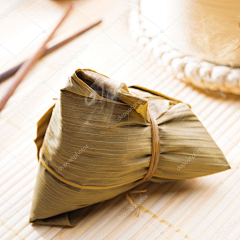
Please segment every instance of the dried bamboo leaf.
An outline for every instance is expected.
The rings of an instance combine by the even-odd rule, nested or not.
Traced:
[[[223,154],[201,123],[191,110],[190,106],[186,104],[157,92],[138,86],[127,87],[125,83],[119,83],[91,70],[84,70],[78,69],[68,81],[65,87],[61,90],[60,97],[56,105],[51,107],[39,121],[36,142],[39,153],[39,168],[30,218],[31,222],[42,224],[55,225],[73,226],[79,217],[79,212],[86,212],[86,207],[112,198],[133,188],[147,174],[151,156],[151,127],[147,113],[148,107],[157,121],[160,139],[160,157],[158,167],[151,180],[155,182],[163,182],[177,180],[184,180],[216,173],[230,168]]]

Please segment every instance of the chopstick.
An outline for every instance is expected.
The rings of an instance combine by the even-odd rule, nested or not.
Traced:
[[[1,100],[0,103],[0,111],[2,110],[7,102],[14,92],[18,86],[23,80],[24,78],[30,70],[34,65],[39,58],[43,55],[46,50],[46,45],[53,36],[57,30],[67,17],[71,11],[72,10],[72,6],[71,4],[57,25],[51,33],[43,43],[30,60],[27,60],[20,68],[15,75],[14,81],[13,83],[8,90]]]
[[[81,35],[87,31],[94,27],[102,22],[102,20],[99,20],[95,22],[88,26],[83,29],[82,29],[71,36],[67,38],[55,45],[45,50],[44,54],[41,56],[43,57],[47,55],[57,49],[71,41],[77,37]],[[27,60],[23,62],[0,74],[0,83],[4,81],[14,75],[18,70]]]

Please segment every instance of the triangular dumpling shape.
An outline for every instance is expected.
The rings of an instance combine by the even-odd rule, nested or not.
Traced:
[[[55,106],[51,107],[39,121],[36,142],[39,154],[39,168],[31,212],[30,221],[35,223],[52,225],[73,226],[77,218],[87,211],[86,207],[110,199],[135,187],[147,173],[150,162],[152,147],[152,134],[147,112],[149,110],[157,121],[160,140],[160,156],[157,170],[153,173],[152,182],[161,182],[190,179],[196,177],[204,176],[226,170],[230,168],[224,156],[209,134],[198,119],[193,113],[189,105],[154,91],[138,86],[127,87],[125,84],[114,81],[103,75],[91,70],[84,70],[78,69],[68,81],[65,87],[61,90],[60,97]]]

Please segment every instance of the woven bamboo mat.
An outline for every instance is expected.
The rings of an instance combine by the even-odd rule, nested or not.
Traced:
[[[128,31],[128,14],[132,7],[127,0],[122,1],[112,0],[89,0],[76,2],[73,14],[50,44],[54,43],[80,28],[95,20],[99,15],[104,15],[104,23],[52,54],[38,62],[10,100],[0,117],[0,220],[0,239],[113,239],[223,239],[234,240],[240,239],[240,100],[236,97],[223,94],[213,94],[209,92],[201,92],[175,79],[158,66],[145,53],[144,49],[137,49],[131,41]],[[140,217],[136,217],[124,195],[97,205],[73,228],[50,227],[33,225],[28,223],[30,209],[38,164],[36,157],[36,149],[33,141],[35,134],[37,121],[58,94],[61,84],[78,68],[91,68],[113,78],[131,84],[139,84],[156,90],[189,103],[228,159],[232,169],[228,171],[210,176],[187,181],[162,184],[146,183],[138,188],[147,189],[146,196],[140,205]],[[24,58],[28,57],[49,32],[60,17],[68,2],[38,1],[2,1],[0,13],[0,29],[1,33],[0,42],[0,72],[4,71]],[[0,96],[4,92],[12,80],[0,85]],[[135,196],[136,200],[142,200],[145,194]]]

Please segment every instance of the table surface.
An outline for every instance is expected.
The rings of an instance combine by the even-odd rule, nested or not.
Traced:
[[[24,80],[1,113],[0,118],[0,202],[0,239],[161,239],[225,239],[234,240],[240,238],[240,177],[239,173],[240,159],[240,104],[239,97],[202,91],[180,82],[162,68],[147,55],[144,48],[137,48],[131,38],[128,28],[128,18],[129,12],[132,8],[127,0],[120,1],[114,0],[83,0],[74,2],[74,9],[70,17],[59,30],[50,45],[56,43],[65,37],[103,16],[103,23],[65,46],[39,61]],[[60,88],[68,76],[72,74],[77,68],[91,68],[117,80],[132,84],[137,84],[154,89],[168,95],[179,99],[190,104],[194,112],[202,122],[224,153],[232,168],[228,171],[201,178],[181,182],[169,183],[162,185],[151,183],[145,184],[148,198],[142,203],[139,217],[129,210],[130,206],[126,200],[124,194],[106,202],[99,204],[95,210],[91,212],[74,228],[69,228],[42,226],[29,224],[29,215],[38,166],[36,155],[36,148],[33,141],[36,133],[36,122],[59,93]],[[34,0],[5,1],[1,0],[0,19],[0,72],[4,71],[30,56],[53,28],[68,5],[68,1],[46,1]],[[12,81],[12,78],[0,85],[0,96],[2,96]],[[124,214],[125,218],[119,222],[119,217]]]

